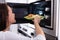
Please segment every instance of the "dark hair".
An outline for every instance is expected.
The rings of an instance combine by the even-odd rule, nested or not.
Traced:
[[[0,2],[0,31],[4,31],[2,30],[6,29],[6,25],[7,21],[8,11],[7,4],[1,4]]]

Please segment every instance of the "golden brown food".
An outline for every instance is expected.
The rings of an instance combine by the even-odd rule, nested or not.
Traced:
[[[29,14],[28,16],[29,18],[34,16],[34,14]]]
[[[38,15],[30,14],[26,16],[23,18],[30,20],[34,19],[36,16],[40,17],[42,19],[45,17]]]

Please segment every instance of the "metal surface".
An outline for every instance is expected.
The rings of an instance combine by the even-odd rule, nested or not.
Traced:
[[[57,29],[58,29],[58,11],[57,11],[58,9],[57,9],[57,0],[51,0],[51,13],[52,15],[51,15],[51,22],[53,22],[53,23],[51,23],[51,27],[53,27],[53,30],[47,29],[46,28],[43,28],[44,32],[50,35],[57,37],[57,34],[58,32],[57,32]],[[55,11],[53,12],[53,10]],[[53,6],[53,5],[55,5]],[[54,7],[54,8],[53,8]],[[54,16],[53,16],[54,15]]]

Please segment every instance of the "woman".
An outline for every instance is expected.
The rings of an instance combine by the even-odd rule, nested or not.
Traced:
[[[17,34],[13,33],[9,31],[8,31],[10,27],[11,24],[15,22],[16,22],[15,19],[15,14],[13,13],[11,8],[6,4],[1,4],[0,2],[0,40],[46,40],[45,37],[44,33],[40,26],[39,25],[40,20],[41,20],[38,16],[34,18],[33,23],[34,21],[35,29],[37,36],[34,38],[30,38],[24,37],[24,38]],[[37,20],[36,21],[36,19],[37,19]]]

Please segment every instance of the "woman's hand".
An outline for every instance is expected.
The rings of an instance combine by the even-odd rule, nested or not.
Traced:
[[[35,26],[35,30],[37,35],[41,34],[41,35],[45,36],[45,35],[40,25],[39,24],[41,20],[41,18],[38,14],[34,19],[33,21]]]
[[[36,23],[40,23],[41,19],[42,18],[38,15],[34,18],[33,22]]]

